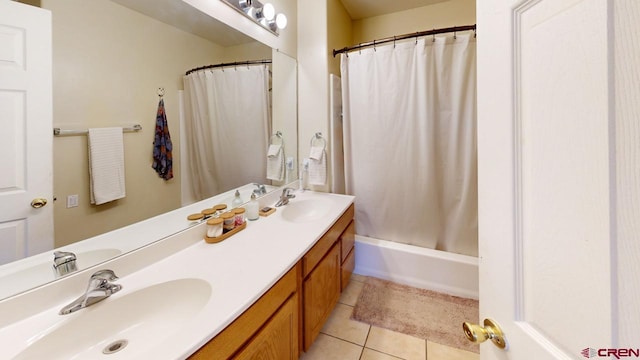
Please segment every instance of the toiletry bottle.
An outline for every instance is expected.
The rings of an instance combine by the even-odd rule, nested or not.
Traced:
[[[235,195],[235,197],[232,202],[232,208],[236,208],[240,206],[243,202],[240,196],[239,190],[236,190]]]
[[[246,207],[247,219],[252,221],[260,219],[259,218],[259,204],[256,196],[255,193],[252,193],[250,202],[246,205]]]

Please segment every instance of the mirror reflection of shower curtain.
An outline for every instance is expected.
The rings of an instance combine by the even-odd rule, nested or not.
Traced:
[[[193,196],[197,199],[203,199],[251,182],[266,183],[266,152],[271,121],[270,115],[269,74],[268,66],[247,66],[243,66],[202,70],[191,73],[183,78],[185,90],[185,126],[188,143],[183,147],[188,153],[188,164],[181,164],[190,168]]]
[[[477,227],[476,86],[476,53],[475,40],[472,35],[458,34],[456,39],[451,36],[421,39],[368,49],[342,56],[341,63],[345,140],[345,172],[347,193],[356,196],[356,232],[360,235],[468,255],[477,256]]]

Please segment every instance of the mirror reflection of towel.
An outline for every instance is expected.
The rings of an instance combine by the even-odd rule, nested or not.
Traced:
[[[310,185],[325,185],[326,183],[327,164],[326,159],[327,158],[326,153],[324,146],[312,146],[310,150],[309,161],[309,166],[308,170],[309,174],[308,181]]]
[[[152,168],[157,172],[159,176],[165,180],[169,180],[173,178],[172,161],[172,144],[167,121],[164,105],[164,100],[161,98],[158,105],[155,130],[155,137],[153,147],[153,161]]]
[[[90,198],[91,204],[99,205],[125,197],[124,149],[123,142],[123,130],[119,127],[112,128],[101,128],[89,129],[88,136],[89,156]]]
[[[267,179],[271,180],[280,181],[284,180],[284,150],[282,145],[273,144],[269,146],[267,153]]]

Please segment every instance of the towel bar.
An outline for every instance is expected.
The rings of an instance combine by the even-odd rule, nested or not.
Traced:
[[[58,136],[77,135],[88,134],[88,130],[63,130],[59,128],[53,128],[53,134],[54,136]],[[142,130],[142,126],[138,124],[136,124],[131,127],[129,127],[123,128],[123,132],[136,132]]]

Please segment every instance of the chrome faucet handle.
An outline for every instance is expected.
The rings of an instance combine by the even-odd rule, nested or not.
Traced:
[[[76,262],[77,258],[75,254],[71,252],[55,251],[54,254],[54,262],[53,269],[56,276],[62,276],[68,274],[72,272],[77,271],[77,267]]]
[[[288,187],[283,189],[282,197],[284,198],[285,197],[291,199],[291,198],[295,198],[295,195],[290,193],[290,192],[296,190]]]
[[[266,194],[266,189],[265,185],[258,183],[251,183],[257,187],[257,189],[254,189],[253,192],[257,194],[256,195]]]
[[[112,270],[107,269],[103,269],[98,271],[93,274],[92,273],[91,279],[102,279],[108,281],[113,281],[118,279],[118,278]]]
[[[120,290],[122,286],[114,284],[111,284],[111,281],[117,280],[118,278],[112,270],[104,269],[96,272],[92,275],[89,281],[87,292],[88,293],[94,290],[101,289],[113,289],[112,294]]]

